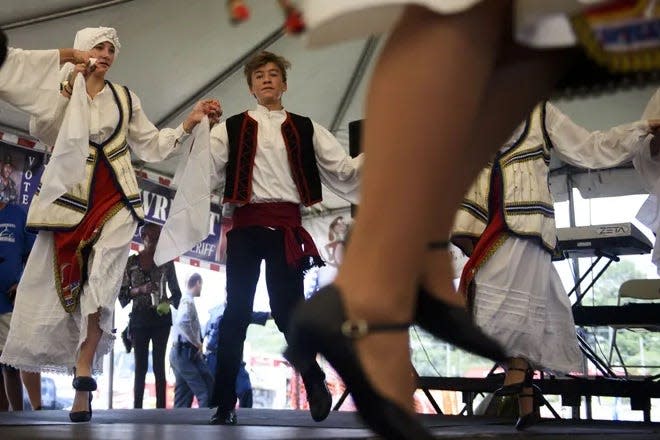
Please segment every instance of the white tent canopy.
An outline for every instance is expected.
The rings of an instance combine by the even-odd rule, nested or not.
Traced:
[[[27,49],[71,47],[76,30],[89,26],[112,26],[118,29],[122,47],[108,79],[127,85],[139,95],[147,114],[158,127],[176,126],[198,98],[209,96],[221,99],[225,117],[254,106],[254,100],[249,94],[242,71],[243,62],[258,50],[266,49],[284,55],[292,62],[284,103],[288,110],[307,115],[328,128],[347,146],[347,122],[362,118],[365,90],[374,60],[382,41],[377,39],[352,42],[319,50],[306,50],[303,39],[284,35],[280,28],[283,18],[275,1],[253,0],[248,2],[252,12],[250,20],[236,27],[229,24],[224,0],[108,0],[104,1],[64,0],[3,0],[0,26],[8,33],[10,45]],[[606,96],[556,103],[577,122],[589,129],[599,129],[638,119],[655,88],[649,87]],[[642,192],[633,172],[617,171],[584,174],[575,181],[586,181],[590,196]],[[0,129],[20,135],[27,134],[27,116],[0,102]],[[178,159],[174,157],[160,164],[148,164],[143,167],[172,176]],[[323,209],[346,208],[347,203],[325,191]],[[553,190],[561,200],[563,191],[555,182]],[[392,111],[398,111],[394,101]],[[392,87],[406,87],[398,83]]]

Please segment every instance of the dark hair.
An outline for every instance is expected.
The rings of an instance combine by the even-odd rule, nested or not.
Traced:
[[[8,42],[7,35],[0,28],[0,67],[3,65],[6,59],[8,50],[7,46]]]
[[[187,287],[190,289],[194,287],[198,282],[202,282],[202,278],[200,274],[196,273],[193,273],[189,278],[187,283]]]
[[[155,223],[145,223],[142,227],[140,231],[140,237],[143,239],[148,230],[153,230],[157,232],[159,234],[162,228],[161,226]]]
[[[281,72],[283,81],[285,84],[287,81],[287,77],[286,70],[291,67],[291,63],[283,57],[267,51],[262,51],[251,58],[246,64],[244,68],[244,72],[247,82],[250,87],[252,86],[252,74],[259,68],[271,62],[277,66]]]

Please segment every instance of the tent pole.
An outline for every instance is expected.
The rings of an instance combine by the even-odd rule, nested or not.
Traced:
[[[129,2],[134,0],[109,0],[104,2],[98,3],[92,5],[63,10],[61,11],[34,17],[6,24],[0,24],[0,27],[4,30],[14,29],[44,22],[52,20],[84,13],[101,9]]]

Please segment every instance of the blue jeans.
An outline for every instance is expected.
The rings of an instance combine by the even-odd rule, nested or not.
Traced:
[[[194,395],[196,396],[200,408],[209,407],[209,399],[211,391],[213,387],[213,376],[200,353],[196,348],[189,344],[175,343],[170,352],[170,361],[176,380],[175,386],[174,407],[178,408],[185,407],[191,407]]]

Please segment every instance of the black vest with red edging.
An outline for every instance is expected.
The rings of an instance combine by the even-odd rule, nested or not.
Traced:
[[[226,176],[223,203],[249,203],[252,195],[252,174],[257,147],[258,122],[245,112],[231,117],[226,120],[229,153],[226,169]],[[310,206],[322,200],[321,184],[313,143],[313,137],[314,131],[311,119],[295,114],[287,112],[287,117],[280,127],[287,150],[290,169],[302,203],[306,206]]]

